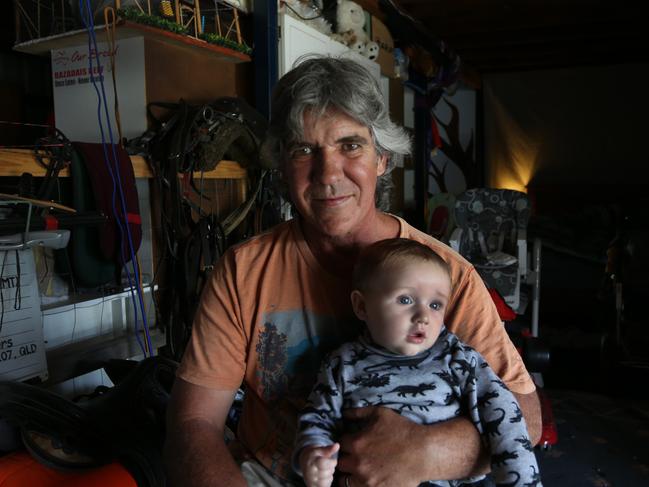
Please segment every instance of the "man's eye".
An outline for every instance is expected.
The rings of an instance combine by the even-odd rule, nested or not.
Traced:
[[[344,152],[353,152],[357,151],[361,149],[361,145],[357,143],[346,143],[342,145],[342,148]]]
[[[398,302],[405,305],[412,304],[413,302],[412,298],[408,296],[401,296],[398,298]]]
[[[307,146],[300,146],[293,148],[290,153],[292,159],[297,159],[310,157],[313,153],[313,149],[311,147]]]

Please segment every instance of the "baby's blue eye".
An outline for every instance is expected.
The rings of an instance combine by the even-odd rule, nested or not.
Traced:
[[[398,302],[405,305],[412,304],[413,301],[411,297],[407,296],[401,296],[398,298]]]
[[[430,305],[430,306],[433,310],[437,310],[441,309],[442,306],[441,303],[437,302],[432,302]]]

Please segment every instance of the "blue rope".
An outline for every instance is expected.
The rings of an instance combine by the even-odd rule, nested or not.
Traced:
[[[135,336],[142,352],[146,357],[146,349],[139,335],[138,314],[138,300],[142,318],[144,330],[150,355],[154,354],[146,316],[142,291],[139,285],[140,280],[139,271],[136,261],[133,242],[128,222],[127,211],[116,150],[103,80],[103,69],[98,54],[97,41],[94,29],[94,21],[90,4],[90,0],[85,0],[85,10],[83,0],[79,0],[79,5],[84,25],[88,33],[88,46],[90,78],[98,98],[97,115],[100,132],[105,163],[113,184],[112,199],[112,211],[120,231],[120,254],[127,277],[133,306],[135,325]],[[104,110],[108,131],[109,140],[112,151],[114,170],[111,165],[101,114],[102,103]],[[129,270],[123,254],[125,235],[128,241],[128,247],[135,275],[133,279]],[[97,83],[93,74],[93,59],[92,52],[93,46],[95,51],[99,85],[101,90],[97,87]],[[116,195],[119,195],[122,208],[122,216],[119,215],[116,202]],[[134,288],[137,293],[137,301],[135,297]]]

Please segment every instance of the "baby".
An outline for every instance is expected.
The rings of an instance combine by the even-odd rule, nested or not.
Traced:
[[[442,258],[427,246],[409,239],[389,239],[375,243],[363,251],[355,268],[351,298],[354,313],[366,323],[366,332],[355,341],[344,344],[324,360],[317,382],[299,419],[294,460],[295,470],[302,475],[308,487],[329,487],[333,480],[339,446],[335,441],[342,429],[342,410],[370,406],[388,407],[417,423],[429,424],[447,420],[468,413],[490,451],[492,474],[497,486],[541,486],[540,475],[522,413],[514,396],[488,365],[480,354],[445,329],[443,322],[451,291],[451,279],[448,267]],[[453,486],[466,485],[481,481],[482,476],[467,479],[427,481],[421,485]]]

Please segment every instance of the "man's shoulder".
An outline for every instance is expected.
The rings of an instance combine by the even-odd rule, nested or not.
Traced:
[[[262,269],[269,270],[276,269],[278,265],[286,263],[288,255],[292,263],[295,257],[302,254],[297,249],[298,245],[296,239],[292,221],[287,221],[279,224],[265,231],[229,247],[222,256],[217,267],[222,272],[233,273],[243,279],[252,278],[255,270],[262,273]]]
[[[293,230],[294,221],[290,220],[278,224],[266,230],[230,247],[228,251],[237,256],[242,256],[251,253],[256,255],[259,251],[269,250],[278,245],[283,246],[295,242],[295,236]]]
[[[399,218],[402,225],[402,237],[414,240],[428,246],[437,253],[450,265],[454,267],[457,267],[463,270],[467,270],[473,267],[471,263],[446,244],[423,232],[410,225],[403,219]]]

